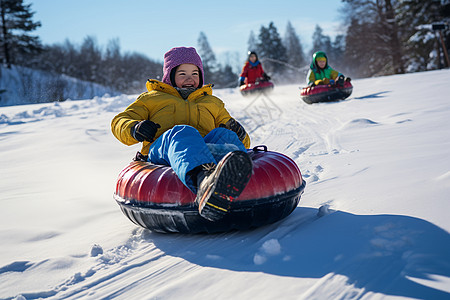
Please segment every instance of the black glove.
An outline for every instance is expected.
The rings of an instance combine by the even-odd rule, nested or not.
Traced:
[[[342,75],[341,74],[336,82],[336,84],[342,87],[343,87],[345,82],[344,80],[344,76]]]
[[[269,76],[265,73],[264,72],[263,77],[265,81],[268,81],[272,78]]]
[[[219,127],[223,127],[228,129],[236,133],[240,141],[243,142],[245,138],[247,133],[246,132],[242,125],[239,122],[232,118],[231,118],[225,123],[227,124],[220,124]]]
[[[153,142],[157,130],[162,127],[158,124],[148,120],[144,120],[137,123],[132,127],[131,132],[132,135],[137,141],[142,142],[145,140],[151,142]]]
[[[133,158],[133,161],[137,161],[146,162],[148,161],[148,155],[144,155],[140,152],[139,151],[135,154],[137,155]]]
[[[244,81],[240,81],[239,86],[241,86],[245,84],[245,82]]]

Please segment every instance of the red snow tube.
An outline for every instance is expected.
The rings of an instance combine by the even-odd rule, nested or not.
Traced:
[[[312,87],[306,87],[301,90],[301,97],[303,101],[309,104],[317,103],[322,102],[328,102],[337,101],[345,99],[351,95],[353,88],[352,84],[348,81],[346,81],[343,87],[338,86],[324,85],[320,85]]]
[[[274,87],[273,83],[269,81],[258,81],[254,83],[250,83],[240,86],[240,90],[242,95],[248,95],[257,92],[267,91],[273,89]]]
[[[147,162],[133,162],[122,170],[117,181],[114,198],[119,205],[123,213],[134,223],[148,229],[159,232],[199,233],[204,232],[212,233],[234,230],[243,230],[276,222],[288,216],[297,206],[306,184],[295,162],[286,156],[276,152],[267,151],[266,146],[258,146],[249,151],[253,164],[253,174],[247,186],[238,199],[231,203],[230,212],[221,220],[214,222],[209,221],[200,216],[195,202],[195,196],[178,178],[172,169],[167,166],[157,165]]]

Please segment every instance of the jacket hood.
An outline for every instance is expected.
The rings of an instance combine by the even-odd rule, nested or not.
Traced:
[[[313,54],[313,58],[312,62],[310,66],[311,69],[321,69],[317,66],[316,61],[316,59],[320,57],[324,57],[326,60],[326,64],[324,68],[325,70],[328,66],[328,59],[326,53],[322,51],[318,51]]]
[[[172,70],[178,66],[182,64],[192,64],[198,67],[201,74],[200,79],[200,83],[199,87],[203,86],[204,80],[204,73],[202,61],[200,57],[196,52],[195,48],[191,47],[175,47],[170,50],[164,55],[163,78],[163,82],[172,86],[171,78],[170,78]]]

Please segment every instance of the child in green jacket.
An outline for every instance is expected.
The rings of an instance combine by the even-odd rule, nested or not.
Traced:
[[[326,54],[322,51],[318,51],[313,54],[313,60],[310,66],[310,69],[308,73],[307,78],[308,85],[312,86],[319,85],[326,85],[330,84],[333,85],[337,84],[344,87],[344,76],[337,71],[331,68],[328,64],[328,59]]]

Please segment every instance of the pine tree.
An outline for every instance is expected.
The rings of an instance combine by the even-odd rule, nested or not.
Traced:
[[[270,53],[271,53],[270,44],[270,34],[268,28],[261,26],[260,31],[258,36],[258,40],[256,44],[256,51],[259,57],[259,58],[268,57],[269,57]]]
[[[316,25],[315,30],[312,37],[313,43],[313,45],[310,54],[311,58],[313,54],[318,51],[322,51],[326,53],[327,53],[328,56],[331,51],[332,53],[332,47],[331,40],[329,36],[323,34],[323,29],[318,25]]]
[[[352,77],[367,77],[384,74],[384,73],[389,71],[386,66],[389,66],[390,59],[381,36],[376,34],[378,30],[375,25],[371,23],[361,22],[356,19],[352,19],[347,31],[346,39],[345,62],[349,69],[351,69]]]
[[[306,62],[303,51],[303,48],[300,42],[300,40],[293,27],[290,21],[287,24],[286,31],[284,39],[284,45],[286,49],[287,59],[288,64],[298,68],[305,66]]]
[[[202,60],[204,71],[204,76],[205,80],[204,84],[209,83],[214,83],[215,81],[216,72],[218,71],[216,58],[214,53],[212,49],[209,44],[208,40],[204,32],[200,32],[200,34],[197,42],[198,44],[198,51],[200,56]]]
[[[248,43],[248,50],[249,52],[258,50],[257,49],[257,40],[255,36],[253,31],[251,31],[249,36]]]
[[[273,22],[270,22],[268,27],[261,26],[259,38],[257,45],[259,59],[264,62],[264,68],[267,73],[281,73],[284,71],[285,65],[287,61],[286,49],[283,44],[279,34]]]
[[[390,0],[384,0],[384,12],[380,13],[382,22],[383,28],[389,37],[388,42],[391,51],[392,63],[392,67],[395,74],[400,74],[404,73],[404,69],[402,53],[399,34],[399,29],[397,24],[395,8]]]
[[[214,83],[215,87],[221,88],[222,87],[228,87],[235,86],[237,83],[236,78],[239,76],[233,72],[231,67],[228,63],[224,67],[216,61],[216,57],[209,43],[205,33],[201,32],[198,39],[198,50],[200,57],[201,55],[204,70],[205,84],[210,83]]]
[[[2,39],[1,44],[0,57],[9,69],[12,63],[25,63],[27,59],[41,51],[42,47],[38,37],[27,34],[42,25],[40,22],[33,22],[32,18],[34,14],[31,10],[31,4],[25,5],[22,0],[0,0],[1,28]]]
[[[331,51],[328,55],[332,67],[338,70],[342,73],[348,73],[348,69],[345,63],[345,44],[346,36],[341,34],[337,35],[331,45]]]
[[[220,64],[219,67],[219,71],[215,74],[218,74],[214,83],[218,88],[223,88],[236,87],[238,83],[237,78],[238,78],[238,74],[234,73],[231,66],[227,63],[223,68]]]

